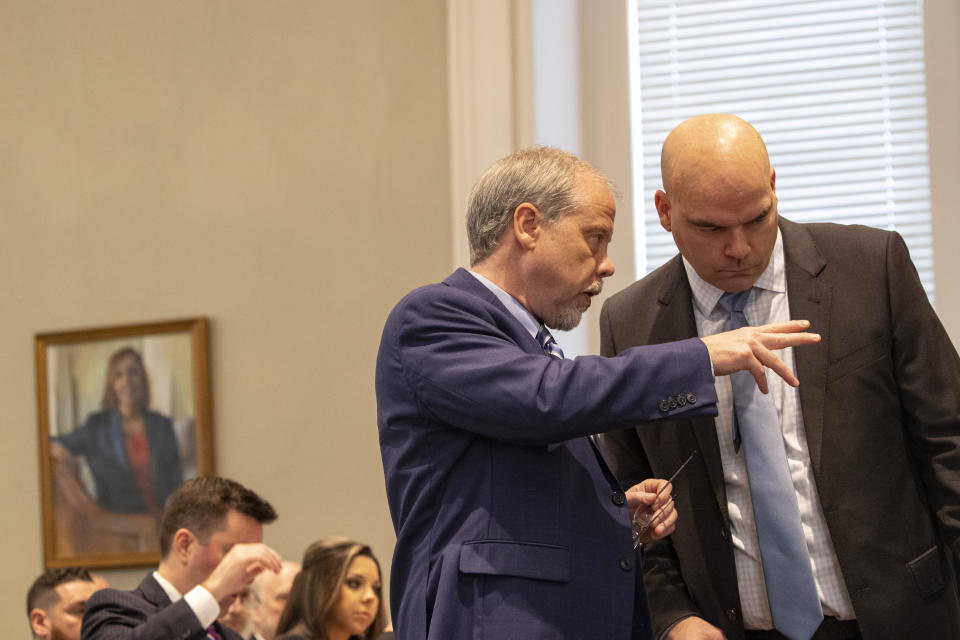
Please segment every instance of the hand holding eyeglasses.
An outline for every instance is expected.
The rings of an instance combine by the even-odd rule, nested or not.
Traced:
[[[634,548],[665,537],[675,530],[677,515],[672,494],[672,482],[695,455],[695,449],[668,480],[648,479],[630,488],[626,493],[628,506],[633,514],[631,520]]]

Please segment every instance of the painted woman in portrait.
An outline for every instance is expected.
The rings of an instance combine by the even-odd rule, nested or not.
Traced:
[[[171,421],[168,417],[149,409],[150,401],[149,380],[141,355],[131,347],[124,347],[111,355],[108,363],[100,411],[90,413],[80,427],[53,440],[52,451],[55,458],[65,456],[65,452],[85,458],[93,478],[96,502],[109,511],[129,513],[144,513],[160,517],[165,499],[183,482],[183,472],[177,442]]]

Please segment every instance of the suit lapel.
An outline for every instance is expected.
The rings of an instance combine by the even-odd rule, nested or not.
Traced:
[[[823,432],[829,328],[832,288],[821,275],[827,262],[817,248],[809,231],[801,225],[780,218],[780,224],[783,240],[787,286],[791,318],[810,320],[812,331],[822,333],[822,342],[816,345],[802,347],[794,351],[797,378],[802,381],[799,390],[799,397],[810,458],[815,477],[820,473]]]
[[[477,296],[495,306],[505,317],[510,329],[509,333],[514,341],[520,348],[529,353],[544,354],[543,348],[539,344],[490,290],[474,276],[463,268],[459,268],[444,280],[444,284],[467,292]],[[620,488],[604,456],[602,449],[594,437],[590,436],[588,440],[604,475],[614,488]],[[551,451],[563,445],[563,441],[547,445],[547,450]]]
[[[164,590],[153,576],[153,572],[149,572],[138,587],[145,600],[156,607],[158,609],[162,609],[170,605],[171,601]]]
[[[473,275],[463,268],[459,268],[444,280],[443,284],[461,290],[478,297],[492,305],[501,313],[506,324],[499,327],[507,333],[520,348],[529,353],[544,353],[543,349],[525,328],[501,302],[496,295]]]
[[[686,339],[698,336],[693,310],[692,293],[681,258],[678,254],[673,260],[668,274],[658,294],[659,314],[653,326],[650,337],[640,344],[655,344]],[[681,453],[692,449],[694,439],[706,467],[718,506],[722,513],[726,513],[725,484],[714,418],[706,417],[681,422],[676,425],[677,437],[691,440],[690,444],[677,448]],[[685,458],[687,454],[682,454],[681,459]]]

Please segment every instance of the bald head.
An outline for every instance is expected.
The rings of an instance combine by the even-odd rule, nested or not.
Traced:
[[[741,118],[728,114],[709,114],[693,117],[683,122],[670,133],[664,143],[661,156],[663,190],[656,192],[655,203],[662,226],[672,234],[679,250],[706,282],[726,291],[741,291],[752,286],[768,264],[777,236],[777,204],[775,192],[775,173],[771,167],[765,144],[756,129]]]
[[[770,164],[765,144],[756,129],[742,118],[728,114],[708,114],[693,117],[681,123],[669,134],[664,143],[661,156],[661,169],[664,188],[669,196],[696,201],[709,200],[730,190],[742,191],[770,181]]]

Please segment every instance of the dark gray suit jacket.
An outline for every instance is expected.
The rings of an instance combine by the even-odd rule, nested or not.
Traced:
[[[810,320],[822,342],[794,350],[801,406],[814,476],[827,524],[864,638],[959,638],[960,622],[955,566],[960,556],[960,360],[928,301],[900,235],[860,226],[794,223],[781,219],[791,317]],[[720,627],[730,640],[744,637],[721,462],[713,418],[697,418],[645,425],[604,436],[614,472],[625,487],[647,477],[668,477],[694,448],[701,453],[675,481],[679,518],[676,533],[647,549],[646,579],[656,635],[685,615],[697,615]],[[632,346],[676,340],[696,335],[690,287],[679,256],[608,300],[601,313],[601,351],[608,357]]]
[[[136,589],[129,591],[106,589],[96,592],[87,603],[83,619],[81,640],[205,640],[207,632],[187,603],[182,599],[173,605],[165,592],[150,572]],[[242,640],[241,636],[217,622],[213,625],[223,640]]]

